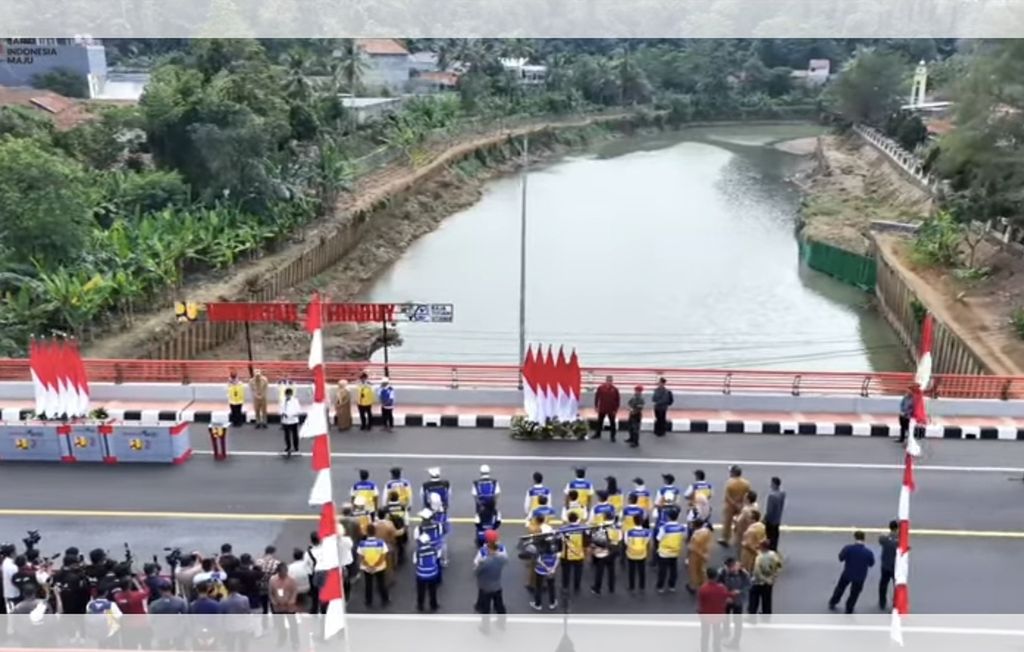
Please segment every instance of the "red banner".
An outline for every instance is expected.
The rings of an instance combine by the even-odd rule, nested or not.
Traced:
[[[299,320],[299,312],[297,304],[289,303],[206,303],[205,307],[206,317],[209,321],[222,322],[295,322]]]
[[[297,322],[300,318],[299,304],[289,303],[205,303],[206,320],[218,322]],[[396,321],[398,306],[393,304],[334,303],[322,303],[324,322],[329,323],[375,323]]]

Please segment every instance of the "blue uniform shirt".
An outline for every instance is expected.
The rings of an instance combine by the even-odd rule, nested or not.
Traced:
[[[438,552],[434,545],[430,543],[419,543],[414,553],[415,570],[417,579],[424,580],[432,580],[437,579],[440,574],[440,566],[438,556]]]

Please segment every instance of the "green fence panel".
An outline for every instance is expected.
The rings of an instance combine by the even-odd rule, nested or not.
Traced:
[[[870,292],[874,290],[876,282],[876,259],[851,252],[823,243],[808,239],[800,239],[800,255],[804,262],[812,269],[826,274],[844,282]]]

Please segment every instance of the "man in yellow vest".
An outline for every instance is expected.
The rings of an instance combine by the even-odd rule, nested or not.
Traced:
[[[677,582],[679,558],[684,544],[685,532],[684,526],[678,522],[679,514],[678,508],[673,506],[668,509],[667,516],[668,520],[658,527],[656,535],[657,547],[656,551],[657,561],[657,593],[663,593],[666,588],[671,592],[675,592]]]
[[[243,410],[245,398],[245,387],[238,378],[237,374],[232,370],[227,389],[228,401],[230,412],[229,420],[232,426],[238,427],[244,425],[245,419]]]
[[[372,406],[374,405],[376,392],[369,381],[368,376],[365,372],[360,375],[360,380],[357,395],[357,404],[360,420],[360,430],[369,431],[372,429]]]
[[[564,542],[562,553],[562,591],[568,591],[571,579],[574,593],[579,593],[581,586],[586,547],[586,535],[576,512],[569,512],[566,524],[562,526],[562,538]]]
[[[371,524],[368,528],[366,536],[359,544],[357,551],[365,585],[364,602],[367,607],[372,606],[374,589],[375,584],[382,602],[385,607],[391,602],[386,581],[386,572],[388,568],[388,545],[376,536],[375,527]]]
[[[649,555],[652,532],[640,522],[634,522],[632,527],[625,532],[625,553],[628,569],[628,591],[633,592],[638,586],[640,591],[644,591],[646,586],[646,563]]]
[[[260,369],[256,369],[252,378],[249,383],[252,397],[255,422],[256,429],[263,429],[267,428],[267,403],[268,381]]]

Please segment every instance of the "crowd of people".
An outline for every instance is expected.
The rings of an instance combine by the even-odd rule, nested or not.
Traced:
[[[786,497],[780,478],[772,477],[764,502],[737,466],[731,467],[722,491],[721,516],[716,526],[712,506],[715,490],[703,469],[694,470],[691,483],[680,485],[672,473],[662,473],[660,486],[649,488],[639,476],[625,489],[611,476],[598,488],[580,467],[562,488],[553,489],[537,471],[523,498],[521,528],[503,521],[501,485],[486,464],[468,489],[475,507],[473,568],[479,590],[473,608],[481,614],[505,614],[504,571],[514,558],[523,565],[529,604],[535,610],[553,610],[586,586],[593,595],[613,594],[624,585],[630,595],[647,591],[649,583],[657,594],[674,593],[681,587],[696,597],[697,613],[723,615],[722,628],[709,629],[711,640],[727,635],[729,645],[739,644],[743,614],[772,614],[773,589],[784,565],[778,550]],[[280,644],[299,645],[295,614],[325,612],[318,597],[325,575],[317,566],[324,553],[320,537],[312,532],[308,543],[285,556],[269,545],[259,557],[246,553],[237,556],[229,543],[215,555],[169,553],[166,559],[168,575],[155,560],[136,572],[129,553],[124,561],[114,561],[101,549],[90,551],[87,559],[75,548],[66,549],[59,567],[30,544],[20,555],[11,543],[0,546],[4,606],[7,613],[229,615],[278,614]],[[449,563],[451,483],[434,467],[416,492],[397,466],[379,485],[367,470],[361,470],[339,515],[339,557],[347,599],[359,582],[365,607],[388,606],[402,566],[411,565],[418,611],[439,610],[441,585]],[[874,558],[859,531],[838,557],[845,567],[828,606],[835,608],[847,590],[846,611],[852,613]],[[896,533],[883,537],[879,605],[884,609],[895,563]],[[715,542],[726,551],[721,569],[710,566]],[[120,637],[153,636],[157,631],[124,628]],[[506,548],[501,533],[516,543]]]

